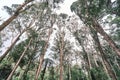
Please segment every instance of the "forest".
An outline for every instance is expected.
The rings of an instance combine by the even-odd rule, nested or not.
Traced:
[[[73,12],[73,15],[62,13],[58,14],[57,11],[61,8],[60,4],[64,3],[65,0],[24,0],[24,3],[20,4],[12,4],[12,6],[3,6],[4,10],[8,13],[10,17],[4,21],[0,16],[0,75],[0,80],[120,80],[120,0],[75,0],[70,7],[71,12]]]

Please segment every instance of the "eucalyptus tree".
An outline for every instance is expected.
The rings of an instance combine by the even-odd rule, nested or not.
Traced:
[[[56,30],[54,38],[53,44],[51,48],[52,51],[54,51],[50,54],[57,64],[56,63],[56,67],[59,67],[59,71],[57,69],[57,72],[59,72],[59,78],[61,80],[66,79],[66,75],[69,79],[71,77],[70,70],[71,65],[69,64],[72,64],[72,60],[74,59],[75,54],[72,54],[76,52],[74,52],[74,48],[71,46],[74,46],[74,44],[72,45],[71,41],[67,38],[70,38],[70,34],[68,33],[70,33],[68,29],[67,30],[67,25],[70,23],[66,20],[68,19],[68,15],[61,13],[63,14],[58,15],[57,21],[56,24],[58,26],[54,27],[56,28]],[[66,67],[67,66],[69,67]],[[70,72],[67,72],[68,71]]]
[[[93,39],[96,45],[97,47],[98,45],[97,50],[101,51],[100,52],[101,57],[103,60],[103,66],[105,66],[104,69],[105,69],[107,74],[109,74],[112,78],[113,80],[117,80],[115,72],[112,70],[111,70],[112,68],[110,64],[105,55],[105,52],[103,50],[98,38],[97,33],[100,33],[109,44],[111,47],[117,54],[119,57],[120,51],[116,44],[115,43],[103,29],[101,25],[97,22],[99,21],[106,15],[108,8],[108,6],[112,5],[111,4],[110,0],[95,0],[97,1],[93,0],[94,1],[88,0],[85,1],[79,0],[76,3],[75,1],[71,7],[71,11],[72,10],[78,15],[85,25],[89,27],[93,36]]]
[[[33,22],[31,22],[28,27],[27,29],[25,29],[16,37],[14,41],[9,47],[3,54],[4,55],[0,56],[0,62],[4,59],[9,52],[13,47],[19,39],[23,33],[30,27],[31,27],[32,23]]]
[[[28,47],[29,47],[32,40],[32,38],[31,38],[28,44],[22,54],[14,67],[12,71],[6,80],[10,80],[12,78],[13,74],[18,66],[21,60],[25,54],[25,52],[26,52]]]
[[[108,79],[110,75],[111,76],[113,80],[115,80],[113,79],[117,80],[117,78],[114,72],[112,72],[114,71],[110,69],[112,69],[110,64],[106,57],[104,50],[102,49],[102,45],[100,43],[97,33],[94,29],[91,29],[92,36],[94,41],[96,45],[96,48],[95,46],[96,51],[98,51],[102,54],[99,54],[102,59],[102,61],[101,61],[105,71],[108,76]]]
[[[89,79],[92,80],[92,77],[90,71],[93,67],[92,61],[93,57],[92,54],[94,54],[90,52],[92,52],[92,46],[91,48],[92,44],[90,36],[89,31],[86,27],[86,30],[84,26],[84,29],[83,26],[80,30],[76,30],[74,33],[74,35],[77,41],[81,47],[81,50],[83,51],[81,51],[83,59],[82,57],[83,64],[84,63],[86,64],[81,66],[85,66],[85,71],[87,72],[88,76]],[[89,38],[88,39],[88,37],[89,37]],[[89,50],[89,48],[90,48],[90,49]]]
[[[64,71],[65,69],[64,68],[65,68],[65,65],[68,65],[68,64],[66,64],[67,63],[67,61],[70,62],[70,59],[69,59],[72,54],[72,53],[70,49],[73,49],[71,48],[72,46],[71,46],[70,42],[68,40],[65,40],[65,38],[63,37],[64,40],[64,44],[63,44],[63,41],[62,44],[61,44],[61,39],[62,39],[60,35],[60,33],[55,34],[57,35],[56,38],[54,38],[54,42],[53,45],[51,49],[53,51],[52,54],[50,54],[55,61],[58,62],[58,60],[60,65],[59,66],[61,67],[59,68],[60,70],[59,71],[60,71],[59,76],[60,78],[58,79],[63,80],[64,79],[63,73],[65,75],[65,71]],[[61,48],[61,45],[63,45],[63,48]],[[58,66],[58,64],[55,65]],[[72,57],[71,57],[72,58]],[[69,61],[68,60],[69,60]]]
[[[113,50],[117,53],[118,57],[120,54],[120,50],[117,46],[116,44],[104,30],[100,24],[98,22],[99,18],[100,20],[102,16],[103,17],[105,13],[107,1],[105,0],[99,0],[95,1],[97,0],[90,1],[92,0],[81,1],[83,0],[79,0],[75,2],[74,2],[71,7],[71,10],[75,12],[84,23],[85,24],[88,26],[92,26],[98,33],[100,33],[109,44]]]
[[[41,73],[41,80],[44,80],[45,78],[45,74],[48,70],[48,68],[50,68],[53,66],[54,62],[54,61],[48,58],[45,58],[44,61],[43,65],[44,63],[44,67]],[[49,75],[46,77],[49,77],[50,73]]]
[[[91,73],[92,69],[97,67],[98,68],[101,66],[97,64],[99,63],[97,63],[98,61],[102,62],[101,59],[101,58],[97,52],[96,53],[96,48],[93,48],[97,46],[98,45],[94,44],[94,40],[92,38],[91,33],[92,33],[89,28],[84,25],[81,24],[83,23],[80,23],[74,21],[79,19],[76,17],[71,17],[69,20],[69,22],[73,22],[69,24],[68,28],[73,35],[74,33],[74,36],[77,41],[76,41],[78,46],[80,49],[80,53],[81,53],[83,54],[79,54],[77,55],[82,56],[80,57],[82,61],[81,60],[82,64],[81,63],[82,67],[82,70],[88,72],[89,76],[89,80],[91,75],[92,79],[94,75],[94,74],[92,75]],[[99,76],[101,75],[103,74],[99,74]],[[79,46],[78,44],[79,42]],[[97,55],[97,59],[96,57]],[[106,68],[105,69],[106,71]]]
[[[19,14],[17,18],[11,23],[11,26],[15,26],[15,30],[17,29],[19,33],[20,31],[20,35],[15,39],[14,44],[12,44],[8,50],[7,49],[6,53],[4,57],[8,54],[8,53],[13,47],[18,40],[19,38],[23,33],[24,32],[26,31],[27,35],[27,38],[32,35],[33,38],[34,36],[34,41],[36,44],[40,41],[43,40],[43,43],[46,37],[46,33],[44,33],[48,31],[49,28],[49,35],[51,34],[53,23],[54,25],[54,18],[53,20],[54,15],[53,14],[51,18],[51,12],[52,12],[46,1],[40,2],[42,1],[38,2],[31,4],[23,10],[21,14]],[[31,29],[27,30],[28,31],[24,30],[29,23],[29,27],[31,27]],[[38,55],[44,50],[39,51],[38,49],[37,54],[38,52],[37,56]],[[35,38],[36,34],[35,36],[36,31],[38,35],[39,34],[40,35],[36,37],[38,38]],[[40,56],[43,57],[39,59],[43,61],[44,57],[45,56]],[[40,48],[41,50],[40,46],[41,48],[41,44],[36,48]],[[31,24],[30,22],[32,19],[33,21]],[[46,51],[45,49],[43,53],[47,52]],[[40,61],[40,67],[42,63]],[[31,25],[34,23],[35,23],[35,25]],[[12,56],[15,58],[13,54]],[[49,44],[47,43],[46,43],[47,45]],[[28,58],[29,60],[30,58],[30,57]],[[28,61],[32,62],[30,60]],[[17,68],[16,66],[15,70]],[[31,47],[30,45],[29,48]],[[23,28],[23,32],[22,30]],[[24,49],[24,46],[23,47]],[[47,47],[46,48],[47,50]]]
[[[17,34],[17,36],[13,42],[12,44],[11,42],[11,45],[9,47],[3,54],[0,58],[0,61],[2,61],[2,60],[9,52],[17,42],[17,40],[18,42],[23,33],[25,33],[27,30],[28,29],[33,26],[34,20],[36,19],[33,19],[29,20],[29,24],[27,18],[22,15],[27,15],[24,13],[22,13],[21,14],[17,16],[17,18],[10,22],[12,23],[9,23],[9,27],[4,31],[8,30],[7,29],[11,31],[6,33],[8,34],[6,35],[12,36],[8,33],[13,32],[13,35],[16,35],[16,31],[18,35],[19,34],[18,36]],[[10,7],[12,8],[5,6],[4,6],[8,13],[10,15],[14,14],[14,11],[16,8],[17,7],[20,5],[15,5],[15,4]],[[22,11],[24,12],[24,10]],[[24,25],[23,23],[24,21]]]

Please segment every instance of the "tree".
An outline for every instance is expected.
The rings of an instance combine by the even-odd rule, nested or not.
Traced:
[[[24,32],[32,26],[33,22],[31,22],[27,28],[27,29],[25,29],[19,34],[15,40],[5,52],[0,58],[0,63],[2,61],[9,52],[13,47],[19,39],[20,37]]]
[[[7,80],[10,80],[12,76],[19,64],[24,55],[27,50],[28,46],[29,47],[32,40],[32,38],[31,38],[28,44],[20,57],[16,64],[14,68],[8,77]]]
[[[120,55],[120,50],[115,43],[104,30],[100,24],[99,24],[97,20],[98,20],[101,15],[100,16],[101,11],[102,13],[104,9],[104,5],[105,5],[107,4],[103,2],[107,2],[103,0],[91,1],[92,0],[87,0],[84,2],[80,0],[77,1],[76,3],[75,1],[71,7],[71,10],[75,12],[80,18],[84,23],[85,24],[89,26],[91,26],[99,33],[100,33],[109,44],[114,51],[118,54],[119,57]],[[99,7],[96,6],[97,4],[98,6]],[[91,4],[86,4],[89,3]]]
[[[42,51],[39,61],[39,65],[38,68],[36,72],[37,73],[35,77],[35,80],[39,80],[38,79],[41,69],[43,62],[45,54],[46,51],[48,47],[48,43],[50,38],[51,32],[52,34],[51,29],[53,28],[50,28],[49,31],[48,35],[48,39],[45,44],[43,49],[43,53]]]

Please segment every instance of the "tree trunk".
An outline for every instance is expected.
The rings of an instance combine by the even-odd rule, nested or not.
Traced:
[[[64,34],[61,33],[60,40],[60,80],[63,80],[63,52],[64,40]]]
[[[71,80],[71,67],[69,61],[68,64],[68,80]]]
[[[31,65],[32,61],[34,58],[34,56],[33,56],[35,52],[37,47],[37,43],[36,42],[32,53],[29,57],[29,59],[28,64],[27,64],[25,69],[22,75],[21,75],[19,79],[23,80],[27,80],[26,76],[29,70],[29,66]]]
[[[2,31],[9,23],[10,25],[10,21],[11,22],[18,16],[20,12],[23,8],[25,6],[29,3],[35,0],[30,0],[24,3],[19,7],[17,9],[13,15],[0,25],[0,31]]]
[[[15,65],[12,71],[6,80],[11,80],[12,77],[19,64],[21,60],[25,54],[25,53],[29,47],[31,42],[32,42],[32,38],[31,38],[27,46],[23,52],[19,59]]]
[[[105,32],[101,26],[97,21],[98,20],[92,19],[93,21],[93,28],[104,37],[104,39],[108,42],[112,49],[116,52],[119,57],[120,57],[120,50],[113,40],[109,37],[109,35]]]
[[[6,56],[16,43],[19,39],[20,37],[26,30],[23,30],[17,37],[14,41],[5,52],[6,53],[2,53],[4,54],[0,57],[0,64],[1,62]]]
[[[85,59],[85,62],[87,62],[87,70],[89,79],[92,80],[90,70],[92,68],[89,56],[84,47],[83,45],[82,47],[83,51],[86,55],[87,59]]]
[[[35,80],[39,80],[38,79],[41,69],[43,62],[45,54],[46,51],[48,47],[48,43],[50,38],[50,36],[52,32],[51,33],[52,29],[52,28],[49,29],[48,40],[46,42],[44,49],[40,56],[39,62],[39,66],[36,72]]]
[[[34,20],[32,21],[31,21],[27,28],[22,31],[17,37],[15,40],[5,52],[6,53],[2,53],[4,54],[0,57],[0,64],[1,62],[9,52],[13,47],[19,39],[22,34],[31,27],[35,20]]]
[[[44,80],[44,76],[45,74],[48,62],[48,60],[45,64],[45,66],[42,72],[41,79],[42,80]]]
[[[81,46],[83,51],[85,54],[82,55],[86,55],[82,57],[84,57],[84,61],[88,63],[87,64],[86,71],[87,69],[89,79],[92,80],[90,73],[90,69],[92,68],[90,59],[89,55],[86,51],[84,47],[83,42],[82,43],[78,37],[77,38],[78,34],[76,37],[78,41]]]
[[[112,78],[113,80],[117,80],[117,78],[113,71],[112,70],[112,69],[107,59],[106,59],[104,54],[105,54],[99,41],[99,39],[97,33],[94,29],[93,30],[91,26],[90,28],[91,32],[93,36],[92,36],[96,46],[97,46],[96,49],[99,50],[101,58],[102,58],[102,63],[104,68],[107,75],[109,74]]]

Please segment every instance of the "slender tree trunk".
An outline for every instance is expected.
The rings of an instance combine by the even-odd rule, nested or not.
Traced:
[[[82,47],[83,51],[86,55],[87,59],[85,60],[87,63],[87,70],[89,79],[92,80],[90,70],[92,68],[89,56],[84,47],[83,45]]]
[[[21,60],[25,54],[25,53],[29,47],[31,42],[32,42],[32,38],[31,38],[27,46],[23,52],[19,59],[15,65],[12,71],[6,80],[11,80],[12,77],[19,64]]]
[[[99,24],[95,18],[91,18],[93,28],[104,37],[104,39],[108,42],[112,49],[116,52],[119,57],[120,57],[120,50],[118,46],[116,44],[104,30],[100,24]],[[87,0],[85,0],[86,11],[85,9],[85,11],[87,16],[88,16],[88,17],[84,17],[83,17],[79,14],[77,15],[81,18],[80,19],[84,21],[84,23],[86,23],[88,19],[88,18],[89,17],[92,17],[89,15],[88,8]],[[83,20],[83,18],[84,18],[84,19]]]
[[[71,67],[69,61],[68,64],[68,80],[71,80]]]
[[[25,6],[29,3],[35,0],[30,0],[24,3],[19,7],[17,9],[13,15],[0,25],[0,31],[2,31],[6,26],[10,24],[10,22],[11,22],[18,16],[20,12],[23,8]]]
[[[93,56],[94,62],[96,67],[99,67],[95,58],[95,56]]]
[[[77,37],[79,43],[80,43],[81,46],[84,53],[85,53],[84,60],[84,61],[88,63],[87,64],[86,71],[87,69],[89,79],[92,80],[90,72],[91,67],[92,68],[90,59],[89,55],[86,51],[84,47],[83,42],[82,43],[78,37],[77,36],[79,35],[75,36]]]
[[[84,52],[86,56],[85,55],[87,63],[89,67],[87,68],[90,69],[92,68],[90,58],[83,45],[83,44],[80,43],[83,51]]]
[[[20,37],[26,30],[23,30],[17,37],[14,41],[5,52],[6,53],[2,53],[4,54],[0,57],[0,64],[1,62],[6,56],[16,43],[19,39]]]
[[[19,39],[22,34],[31,27],[35,20],[34,20],[32,21],[31,21],[27,28],[22,31],[17,37],[15,40],[5,52],[6,53],[2,53],[4,54],[0,57],[0,64],[1,62],[6,56],[16,43]]]
[[[61,33],[60,40],[60,80],[63,80],[63,52],[64,40],[64,34]]]
[[[32,53],[31,55],[30,55],[28,63],[23,73],[20,77],[19,79],[22,80],[27,80],[26,77],[27,74],[29,70],[29,67],[34,57],[35,56],[33,56],[35,52],[37,47],[37,43],[36,42]]]
[[[108,61],[105,57],[105,54],[99,41],[99,39],[97,33],[94,29],[93,30],[91,26],[90,29],[93,36],[94,41],[97,47],[95,48],[99,50],[100,54],[100,55],[102,59],[103,66],[107,74],[109,74],[112,78],[113,80],[117,80],[117,78],[113,71],[112,72],[112,67],[110,65]]]
[[[120,57],[120,50],[113,40],[109,37],[109,35],[105,32],[101,26],[97,21],[98,20],[92,19],[93,21],[93,28],[104,37],[104,39],[108,42],[112,49],[116,52],[119,57]]]
[[[36,73],[35,80],[39,80],[38,79],[42,66],[45,54],[46,51],[48,47],[48,43],[50,38],[50,36],[52,32],[51,33],[52,29],[52,28],[49,29],[48,40],[46,42],[44,49],[40,56],[38,69],[37,69]]]
[[[42,80],[44,80],[44,76],[45,74],[48,62],[48,60],[45,64],[45,66],[42,72],[41,79]]]

